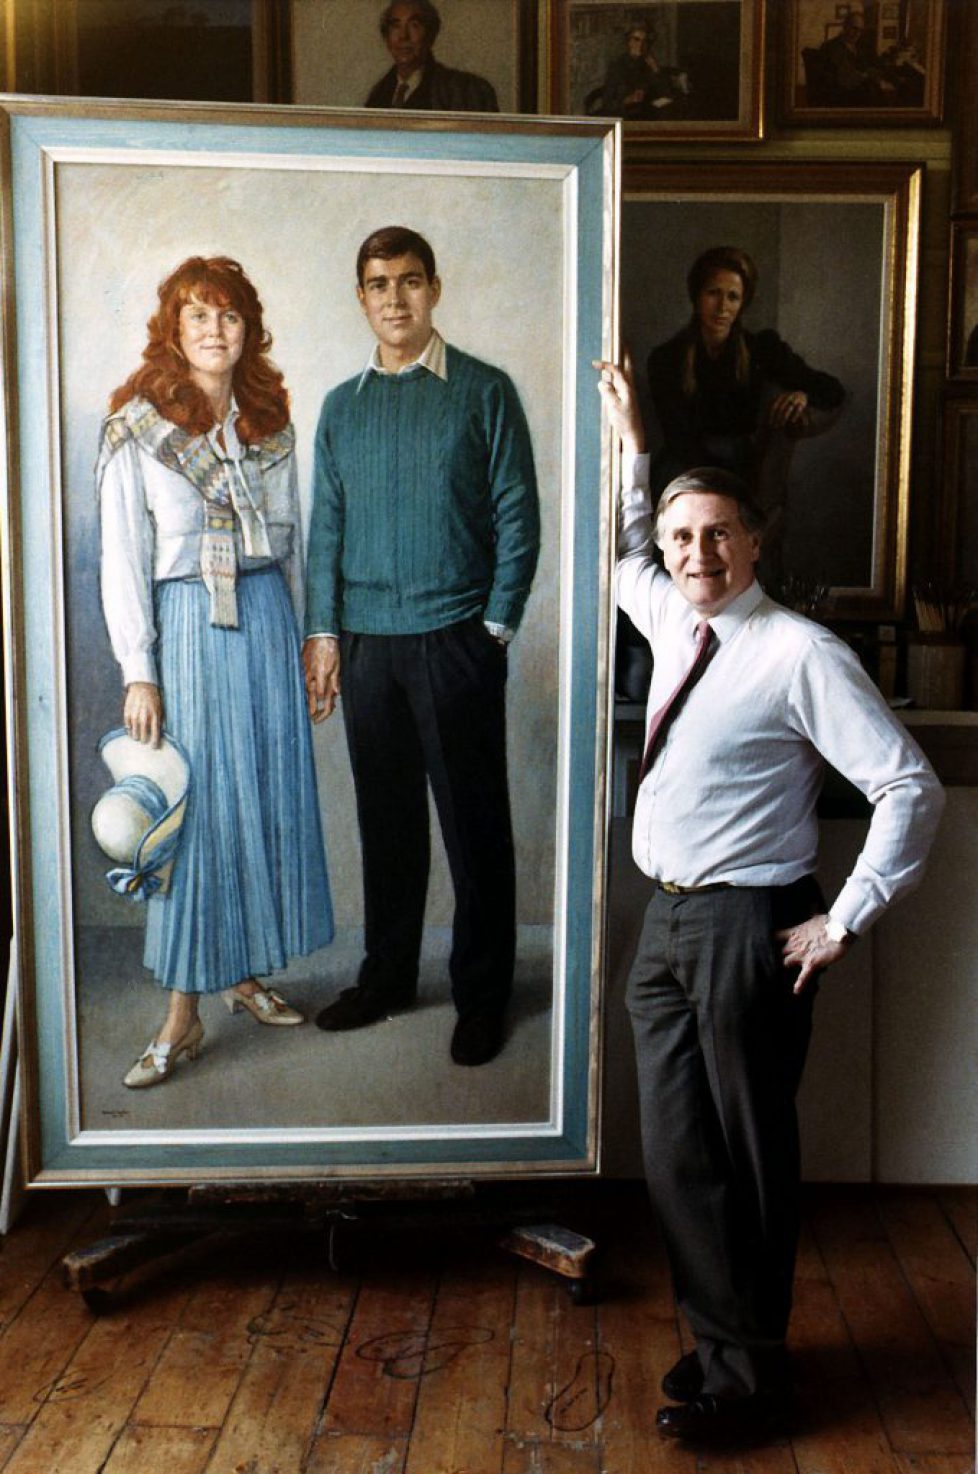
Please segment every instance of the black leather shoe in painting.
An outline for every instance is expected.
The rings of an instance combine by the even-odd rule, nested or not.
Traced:
[[[488,1062],[500,1052],[504,1041],[504,1015],[497,1009],[481,1009],[471,1011],[459,1017],[454,1029],[451,1044],[451,1058],[457,1064],[467,1066],[477,1066]]]
[[[324,1008],[316,1015],[315,1024],[325,1031],[340,1031],[351,1030],[371,1024],[395,1012],[409,1008],[416,1000],[416,991],[393,992],[367,989],[358,986],[345,989],[334,1002]]]

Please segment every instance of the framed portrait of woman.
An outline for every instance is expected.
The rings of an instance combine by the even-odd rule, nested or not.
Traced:
[[[896,618],[904,599],[920,170],[907,164],[761,164],[625,166],[622,219],[622,332],[635,360],[653,460],[653,491],[677,464],[717,464],[752,478],[768,518],[762,574],[786,602],[838,618]],[[832,261],[832,292],[821,291],[826,261]]]
[[[668,140],[759,141],[763,131],[763,72],[764,8],[761,0],[670,0],[653,4],[630,4],[615,0],[548,0],[550,111],[564,114],[622,117],[628,137]]]
[[[434,128],[367,112],[15,100],[3,104],[4,360],[4,589],[26,1175],[30,1185],[594,1171],[609,714],[611,462],[589,363],[617,351],[617,126],[439,116]],[[453,787],[424,746],[434,797],[430,818],[416,744],[434,742],[429,715],[402,731],[381,827],[382,900],[364,915],[365,826],[375,775],[355,791],[348,734],[358,658],[401,630],[395,610],[411,606],[423,647],[443,653],[441,719],[454,702]],[[408,513],[430,480],[396,456],[397,475],[422,478],[392,506],[403,569],[394,583],[352,490],[342,524],[332,522],[339,465],[379,447],[356,418],[404,385],[403,406],[453,438],[442,462],[452,496],[439,520]],[[408,926],[414,951],[377,1009],[335,1026],[368,966]],[[300,641],[317,650],[344,641],[337,710],[330,715]],[[463,854],[474,824],[497,835],[489,910]],[[386,885],[405,885],[422,907],[371,943]],[[351,421],[346,441],[319,424],[325,396],[340,385]],[[345,590],[333,629],[322,594],[334,569]],[[402,722],[403,684],[366,726]],[[402,339],[418,348],[402,378],[390,364]]]
[[[805,0],[787,0],[779,9],[782,20],[782,120],[788,125],[861,127],[922,126],[939,124],[943,114],[947,11],[946,0]]]

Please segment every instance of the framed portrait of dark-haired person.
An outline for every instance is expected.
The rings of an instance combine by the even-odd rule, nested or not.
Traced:
[[[948,0],[832,0],[786,0],[777,7],[781,17],[781,120],[788,125],[875,127],[937,125],[943,117],[945,59]]]
[[[4,601],[26,1178],[31,1186],[595,1172],[610,709],[612,461],[589,363],[617,353],[619,126],[595,120],[522,120],[433,113],[417,119],[364,110],[76,102],[24,97],[2,102]],[[377,792],[352,706],[375,699],[364,668],[375,659],[400,737],[381,817],[383,883],[410,893],[397,917],[397,987],[374,988],[396,945],[367,906],[366,808]],[[401,664],[406,642],[439,673],[436,715],[407,706],[420,688]],[[486,904],[465,845],[473,829],[494,835]],[[307,652],[343,649],[326,710]],[[397,576],[382,538],[395,529]],[[349,993],[372,1008],[350,1019]]]
[[[829,618],[894,619],[902,608],[905,591],[920,169],[906,164],[716,164],[633,164],[624,170],[622,220],[622,335],[635,361],[650,447],[653,495],[689,464],[723,465],[749,480],[767,515],[761,580],[785,602]],[[805,406],[796,425],[780,425],[776,406],[786,393]],[[718,281],[729,297],[720,322],[711,304]],[[825,290],[827,262],[831,263],[831,290]]]
[[[550,112],[621,117],[629,137],[668,140],[758,141],[763,133],[763,85],[764,6],[760,0],[658,0],[653,4],[631,4],[616,0],[548,0],[550,40],[549,72]]]
[[[292,54],[292,102],[391,109],[409,112],[442,111],[530,113],[537,111],[538,0],[430,0],[287,0]]]

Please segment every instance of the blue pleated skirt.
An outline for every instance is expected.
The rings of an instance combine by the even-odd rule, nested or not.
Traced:
[[[285,581],[277,566],[238,577],[238,629],[211,626],[208,594],[201,581],[163,581],[156,586],[158,657],[167,730],[182,742],[192,764],[189,799],[167,895],[149,900],[143,961],[164,987],[190,993],[217,992],[251,976],[263,976],[332,941],[334,929],[296,624]]]

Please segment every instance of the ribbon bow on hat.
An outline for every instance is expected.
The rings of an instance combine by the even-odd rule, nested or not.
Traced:
[[[134,901],[146,901],[154,894],[166,894],[185,812],[190,779],[190,762],[178,740],[164,733],[158,749],[137,741],[120,728],[107,733],[99,742],[99,751],[114,780],[113,786],[97,801],[90,820],[97,843],[118,866],[106,873],[106,881],[116,893]]]

